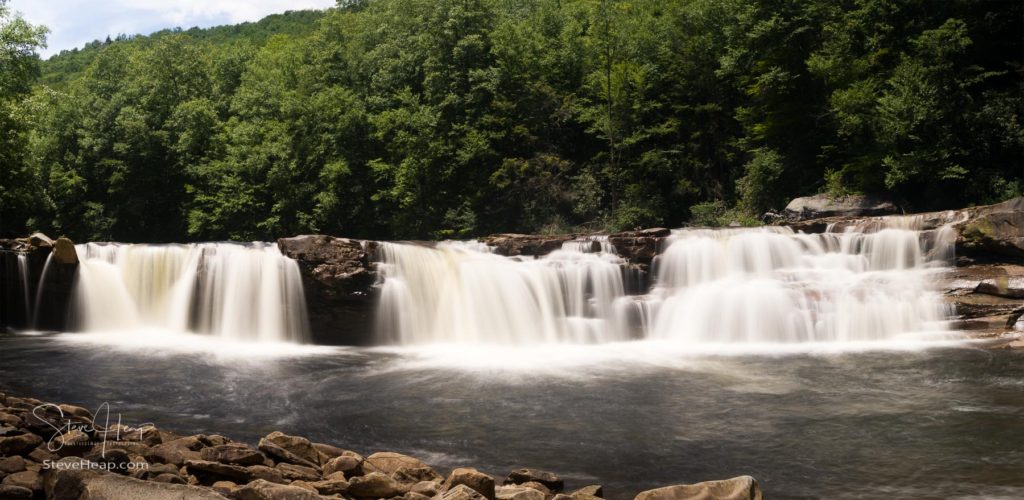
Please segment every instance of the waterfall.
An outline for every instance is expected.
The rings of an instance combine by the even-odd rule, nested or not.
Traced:
[[[34,313],[32,317],[32,327],[35,329],[39,329],[40,325],[40,312],[43,308],[43,301],[45,284],[53,258],[53,252],[50,252],[48,255],[39,278],[34,306]]]
[[[914,218],[889,218],[888,222],[872,221],[869,226],[837,228],[822,234],[797,233],[786,227],[711,230],[687,229],[673,231],[654,262],[655,280],[650,289],[628,296],[622,279],[629,271],[604,238],[581,238],[564,243],[562,249],[540,258],[508,258],[491,253],[477,244],[442,244],[435,248],[389,242],[382,245],[380,269],[383,278],[377,330],[381,342],[402,344],[447,343],[533,344],[538,343],[599,343],[642,338],[683,343],[771,343],[881,341],[913,333],[941,331],[952,312],[932,285],[934,274],[952,259],[953,233],[948,227],[926,233],[918,230]]]
[[[264,243],[247,244],[211,243],[184,245],[146,245],[90,243],[76,246],[80,262],[75,292],[75,307],[79,329],[90,332],[131,331],[151,328],[172,332],[202,333],[232,340],[304,342],[310,338],[301,278],[296,262],[282,255],[276,245]]]
[[[24,302],[24,316],[26,324],[33,319],[32,310],[32,304],[30,296],[30,272],[28,258],[27,254],[18,254],[17,257],[19,282],[20,281],[22,288],[22,299]]]
[[[593,343],[627,339],[628,332],[617,327],[615,302],[624,296],[620,257],[605,253],[587,253],[574,250],[558,250],[541,259],[521,259],[504,257],[488,252],[477,243],[443,243],[434,248],[405,244],[383,243],[380,270],[384,277],[377,326],[379,336],[386,342],[407,344],[436,342],[517,344],[522,343]]]

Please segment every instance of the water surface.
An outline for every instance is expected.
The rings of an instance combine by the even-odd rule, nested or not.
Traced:
[[[134,345],[129,337],[93,343],[80,334],[30,336],[4,334],[0,336],[0,390],[93,408],[106,401],[129,422],[148,422],[182,433],[219,433],[252,443],[275,429],[363,452],[394,450],[412,454],[443,470],[470,464],[500,478],[519,465],[558,471],[571,486],[603,483],[610,498],[627,498],[646,488],[749,474],[760,480],[768,498],[1022,498],[1024,487],[1024,354],[967,347],[884,351],[691,355],[643,342],[587,347],[461,350],[457,347],[382,350],[315,347],[297,351],[241,352],[232,344],[212,344],[198,351],[171,349],[190,340],[170,337],[167,345]]]

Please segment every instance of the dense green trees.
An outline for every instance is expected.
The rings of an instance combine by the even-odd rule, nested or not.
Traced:
[[[498,231],[552,231],[625,228],[740,219],[748,221],[796,196],[822,191],[883,193],[915,210],[996,201],[1024,190],[1023,6],[1011,0],[641,0],[369,0],[343,3],[327,12],[292,12],[236,27],[165,31],[146,37],[120,37],[61,54],[40,64],[31,52],[42,42],[42,31],[11,17],[0,0],[0,139],[2,232],[43,229],[82,239],[173,241],[200,239],[263,239],[307,231],[373,238],[463,237]]]

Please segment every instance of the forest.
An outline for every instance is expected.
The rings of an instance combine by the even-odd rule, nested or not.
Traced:
[[[38,230],[83,241],[163,242],[209,240],[264,240],[306,232],[376,239],[464,238],[496,232],[612,231],[651,226],[757,224],[765,211],[781,209],[792,197],[817,193],[881,195],[909,210],[941,209],[1000,201],[1024,193],[1024,1],[1000,0],[345,0],[327,11],[289,12],[244,25],[120,35],[40,60],[47,28],[28,23],[0,1],[0,237]]]

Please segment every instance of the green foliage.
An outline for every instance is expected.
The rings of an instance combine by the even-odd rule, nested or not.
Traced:
[[[781,208],[791,197],[818,192],[885,194],[916,210],[989,202],[1020,194],[1024,183],[1024,86],[1021,82],[1024,4],[997,0],[795,0],[573,0],[356,0],[326,11],[291,12],[236,26],[161,32],[94,42],[41,63],[34,54],[45,32],[12,17],[0,0],[0,157],[4,170],[0,196],[3,233],[43,228],[81,239],[164,241],[204,239],[272,239],[285,234],[320,232],[367,238],[460,238],[501,231],[554,232],[633,229],[640,226],[755,225],[761,211]]]

